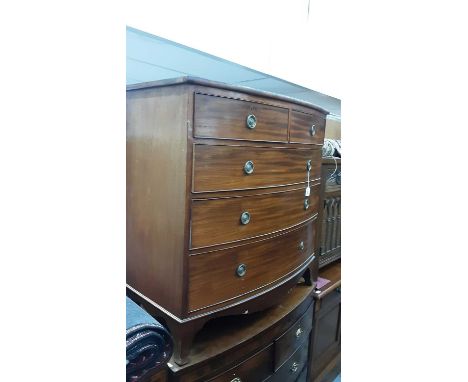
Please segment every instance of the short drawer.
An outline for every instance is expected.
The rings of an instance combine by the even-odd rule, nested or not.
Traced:
[[[273,350],[272,344],[268,346],[268,347],[262,350],[237,366],[210,380],[210,382],[256,382],[263,381],[272,374],[271,365]]]
[[[239,146],[206,145],[194,144],[193,182],[193,192],[199,192],[237,190],[272,187],[276,186],[298,184],[307,182],[308,165],[310,169],[310,181],[319,180],[321,171],[321,149],[301,149],[253,147]]]
[[[236,241],[259,236],[292,227],[306,221],[318,212],[319,192],[319,185],[311,187],[310,196],[305,197],[305,188],[292,191],[271,193],[271,194],[201,200],[194,200],[192,204],[191,227],[191,248],[195,248]]]
[[[314,239],[316,227],[316,218],[305,225],[290,232],[253,243],[216,251],[189,256],[189,270],[188,303],[190,312],[237,298],[243,295],[274,283],[303,265],[310,257],[314,250]]]
[[[235,139],[257,141],[282,142],[287,142],[288,118],[289,109],[258,103],[215,96],[200,94],[195,94],[194,133],[194,137],[204,138]]]
[[[324,115],[318,112],[314,112],[306,113],[298,111],[292,111],[291,114],[290,137],[290,142],[293,143],[323,144],[325,131],[325,124],[326,120]]]
[[[304,346],[304,341],[308,341],[310,332],[312,327],[313,307],[312,305],[297,322],[280,337],[275,342],[275,354],[274,369],[277,370],[285,363],[298,348]]]
[[[293,382],[297,381],[297,380],[308,361],[308,353],[309,343],[308,341],[304,341],[303,345],[299,347],[296,351],[272,376],[267,382]]]

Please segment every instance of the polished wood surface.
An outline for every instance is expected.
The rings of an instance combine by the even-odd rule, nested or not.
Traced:
[[[165,368],[156,373],[151,375],[149,378],[145,378],[141,379],[142,380],[138,382],[167,382],[167,371]]]
[[[252,195],[241,197],[196,200],[192,201],[191,232],[191,247],[196,248],[237,241],[283,230],[297,225],[311,218],[318,211],[319,195],[319,184],[311,187],[310,196],[308,197],[310,206],[307,210],[304,208],[305,188],[301,188],[294,191],[280,192]],[[246,224],[242,224],[240,217],[243,212],[248,212],[251,220]]]
[[[220,251],[190,256],[189,263],[189,311],[193,311],[238,297],[273,283],[302,265],[309,259],[313,252],[314,245],[313,240],[313,235],[316,219],[309,223],[289,233],[268,239],[246,246],[240,246]],[[236,268],[243,263],[246,267],[246,275],[240,278],[236,273]]]
[[[310,181],[318,180],[320,176],[321,164],[321,150],[259,147],[225,146],[202,145],[198,144],[194,148],[194,159],[193,192],[199,192],[229,190],[237,190],[278,186],[305,183],[307,179],[306,161],[311,160]],[[244,166],[247,161],[252,161],[254,165],[254,172],[248,175],[244,171]]]
[[[187,129],[186,124],[188,95],[183,87],[172,87],[168,88],[153,88],[127,94],[127,256],[127,283],[176,314],[182,315],[184,239],[186,210],[186,201],[185,197],[186,181]]]
[[[317,144],[322,145],[323,143],[325,132],[325,122],[326,120],[324,115],[320,113],[311,111],[307,113],[296,111],[291,111],[290,140],[291,143],[296,143]],[[314,134],[312,134],[312,126],[314,126]]]
[[[288,109],[264,104],[200,94],[195,94],[195,101],[194,128],[194,136],[202,138],[235,139],[242,139],[254,141],[287,142],[288,138]],[[250,115],[256,116],[256,126],[252,129],[247,127],[246,119]]]
[[[269,377],[272,373],[271,366],[271,360],[273,353],[273,345],[269,345],[267,348],[263,349],[245,361],[231,369],[225,372],[219,376],[209,380],[213,382],[232,382],[235,378],[239,378],[239,381],[252,382],[262,381]]]
[[[341,260],[331,264],[319,270],[319,276],[328,280],[331,282],[319,289],[315,289],[314,293],[314,297],[319,300],[320,300],[341,286]]]
[[[300,284],[290,290],[286,298],[282,300],[280,304],[268,309],[253,314],[238,316],[228,316],[209,321],[197,335],[190,351],[190,362],[181,366],[170,361],[169,365],[170,381],[183,382],[206,381],[236,366],[273,343],[275,339],[279,338],[304,316],[311,319],[314,306],[312,295],[313,288]],[[272,354],[269,363],[272,374],[274,373]]]
[[[160,80],[127,85],[127,90],[138,90],[150,88],[177,86],[185,84],[192,84],[204,90],[211,89],[220,90],[225,95],[227,93],[242,94],[243,98],[251,98],[251,96],[258,100],[265,99],[281,103],[285,105],[300,105],[300,107],[304,107],[308,110],[313,109],[326,115],[330,113],[321,107],[305,101],[290,97],[275,93],[253,89],[253,88],[229,84],[218,82],[192,76],[182,76],[180,77]]]
[[[275,357],[274,364],[275,370],[279,369],[292,355],[299,347],[307,346],[312,325],[312,320],[313,312],[311,310],[295,323],[291,328],[275,341]]]

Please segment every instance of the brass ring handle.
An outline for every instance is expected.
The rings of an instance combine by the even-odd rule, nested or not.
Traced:
[[[246,162],[244,166],[244,172],[248,175],[253,173],[254,169],[254,165],[253,161],[250,160]]]
[[[309,206],[310,206],[309,203],[309,199],[306,198],[304,201],[304,209],[307,210],[308,210]]]
[[[299,338],[303,332],[304,331],[300,328],[298,328],[295,334],[297,339],[298,338]]]
[[[311,170],[311,160],[308,160],[306,164],[306,168],[308,172],[309,171]]]
[[[249,114],[246,119],[246,123],[248,128],[253,129],[256,127],[257,119],[255,115],[251,114]]]
[[[294,362],[291,367],[290,370],[293,373],[297,371],[298,369],[299,363],[295,362]]]
[[[299,250],[302,251],[304,250],[305,246],[304,247],[304,243],[302,240],[299,244]]]
[[[310,129],[310,134],[313,136],[315,136],[316,132],[315,124],[313,124]]]
[[[250,217],[251,217],[249,212],[248,211],[244,211],[241,215],[240,219],[242,224],[245,225],[249,223],[250,221]]]
[[[236,273],[238,277],[242,277],[245,276],[246,272],[246,266],[245,264],[241,264],[237,267],[236,272]]]

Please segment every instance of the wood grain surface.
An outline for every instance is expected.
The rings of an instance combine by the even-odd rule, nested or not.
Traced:
[[[321,150],[255,147],[202,145],[196,144],[194,148],[194,171],[193,188],[194,192],[252,189],[303,183],[307,182],[307,161],[311,159],[310,181],[320,179],[321,159]],[[244,166],[247,161],[254,162],[254,172],[248,175],[244,172]]]
[[[263,194],[254,196],[223,198],[203,200],[193,200],[192,205],[191,230],[191,248],[195,248],[237,241],[283,230],[294,226],[306,221],[316,214],[318,210],[319,194],[319,184],[311,187],[309,199],[310,206],[307,210],[304,208],[305,188],[292,191]],[[246,212],[250,215],[250,221],[246,224],[242,224],[240,216]]]
[[[199,138],[238,139],[257,141],[282,142],[287,142],[288,134],[288,109],[263,104],[201,94],[195,94],[194,131],[194,136]],[[247,127],[246,119],[250,115],[256,116],[256,126],[252,129]]]
[[[214,252],[190,256],[189,263],[189,312],[229,300],[275,282],[304,263],[312,255],[314,246],[313,239],[316,220],[314,220],[304,226],[286,234],[257,242],[252,244]],[[247,271],[244,277],[239,277],[236,273],[236,269],[240,264],[245,264]],[[300,247],[301,241],[304,247],[301,251]]]

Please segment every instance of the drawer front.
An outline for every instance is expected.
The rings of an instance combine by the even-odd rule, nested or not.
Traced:
[[[239,365],[218,376],[208,381],[212,382],[257,382],[262,381],[272,374],[271,366],[273,350],[272,345],[270,345],[250,358],[243,362]]]
[[[291,232],[251,244],[195,255],[189,256],[189,270],[188,303],[190,312],[233,299],[240,296],[272,283],[298,268],[310,257],[314,250],[315,219],[304,226]]]
[[[288,118],[288,109],[257,103],[201,94],[195,94],[194,133],[194,137],[205,138],[234,139],[257,141],[287,142]]]
[[[310,114],[297,111],[291,111],[290,143],[294,143],[323,144],[325,131],[325,116],[319,113],[310,112]]]
[[[311,187],[310,197],[305,198],[305,187],[295,191],[279,192],[265,195],[261,195],[205,200],[196,200],[192,202],[191,231],[191,247],[195,248],[236,241],[278,231],[292,227],[311,218],[318,211],[319,193],[319,185]],[[307,198],[309,202],[307,209],[305,203]]]
[[[308,351],[309,343],[308,341],[304,341],[303,345],[299,347],[293,355],[284,363],[280,369],[278,369],[268,381],[277,382],[293,382],[297,380],[301,373],[304,368],[307,364],[308,358]]]
[[[284,364],[299,347],[303,347],[306,340],[308,343],[309,336],[312,326],[313,307],[310,307],[298,321],[280,337],[275,342],[275,354],[274,369],[277,370]]]
[[[256,147],[228,146],[202,145],[194,144],[193,187],[194,192],[252,189],[303,183],[307,181],[307,164],[310,159],[310,182],[320,178],[321,164],[321,150],[303,149],[291,149]]]

